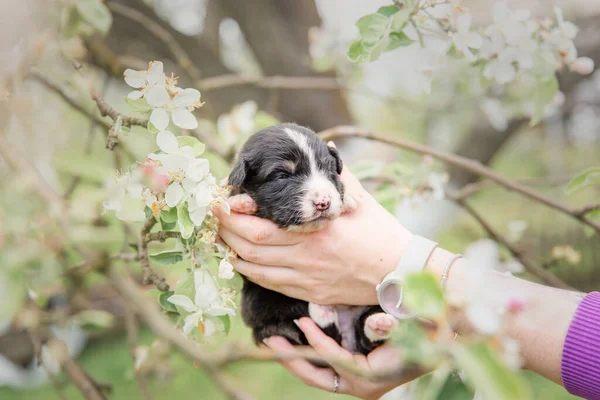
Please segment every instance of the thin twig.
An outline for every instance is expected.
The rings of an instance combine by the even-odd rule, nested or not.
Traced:
[[[172,238],[178,238],[181,236],[179,232],[167,231],[158,231],[160,232],[155,232],[147,234],[146,236],[146,240],[147,242],[156,241],[163,242],[167,240],[165,239]]]
[[[37,363],[43,367],[52,383],[55,390],[58,396],[62,400],[68,400],[64,393],[61,384],[58,380],[56,376],[44,362],[42,354],[42,346],[40,338],[39,339],[38,334],[32,331],[28,331],[28,334],[32,342],[34,347],[34,351],[37,359]]]
[[[102,390],[102,389],[106,388],[106,385],[95,382],[75,360],[69,355],[67,347],[64,343],[55,337],[51,337],[48,343],[48,347],[52,355],[59,363],[62,369],[79,390],[86,399],[91,400],[107,400]]]
[[[95,101],[102,116],[109,116],[114,122],[120,117],[124,126],[137,125],[146,127],[148,123],[148,119],[128,116],[124,116],[117,111],[107,103],[96,93],[92,93],[92,99]]]
[[[157,222],[155,218],[150,218],[145,223],[141,231],[138,246],[138,255],[143,272],[143,280],[144,284],[154,284],[159,290],[164,292],[169,290],[169,286],[166,282],[165,279],[157,275],[150,266],[148,254],[148,246],[150,231]]]
[[[540,278],[544,283],[561,289],[574,290],[573,288],[562,281],[549,271],[540,266],[536,263],[528,258],[524,251],[523,251],[509,241],[497,231],[475,210],[463,199],[456,197],[456,195],[449,191],[446,191],[446,197],[453,201],[471,215],[488,234],[492,239],[506,247],[516,259],[518,259],[528,272]]]
[[[339,126],[321,132],[319,134],[324,141],[328,141],[337,138],[362,138],[376,141],[388,144],[396,147],[415,152],[428,155],[452,165],[462,168],[489,179],[509,190],[513,191],[572,217],[591,227],[598,232],[600,232],[600,222],[595,221],[583,215],[578,215],[578,210],[546,196],[532,189],[520,184],[502,177],[489,168],[474,160],[441,151],[416,143],[403,139],[386,137],[377,135],[365,129],[351,126]]]
[[[203,79],[198,82],[199,90],[209,91],[228,87],[246,85],[252,85],[257,87],[270,89],[297,90],[335,90],[339,89],[343,86],[336,77],[296,76],[270,76],[266,77],[258,76],[246,76],[233,73]]]
[[[593,204],[591,205],[585,206],[579,209],[574,210],[575,215],[581,216],[582,217],[592,212],[593,211],[600,210],[600,204]]]
[[[106,4],[112,12],[120,15],[138,23],[145,28],[157,38],[164,43],[171,52],[176,62],[186,73],[193,81],[199,81],[202,75],[200,69],[196,67],[184,48],[182,47],[171,33],[157,22],[140,11],[122,4],[110,1]]]
[[[96,113],[92,110],[87,109],[80,104],[80,101],[68,93],[68,91],[55,81],[36,70],[31,70],[29,73],[30,76],[38,81],[57,94],[68,104],[73,108],[90,119],[96,124],[108,129],[110,128],[111,124],[110,122],[96,115]]]
[[[143,394],[145,399],[151,400],[152,398],[143,378],[140,374],[135,364],[137,360],[136,351],[138,343],[138,330],[135,315],[130,305],[124,302],[125,314],[125,324],[133,365],[133,370],[137,384]]]
[[[565,184],[573,178],[566,176],[549,176],[551,177],[529,178],[514,179],[513,181],[526,185],[556,186]],[[480,181],[474,182],[464,185],[460,190],[456,192],[456,196],[462,199],[466,198],[483,190],[493,187],[495,187],[496,183],[488,180],[482,180]]]
[[[97,124],[93,119],[90,119],[89,124],[88,133],[84,149],[84,154],[89,155],[91,154],[92,148],[94,130]],[[71,196],[81,181],[81,176],[73,176],[71,183],[63,195],[64,200],[68,200]],[[110,81],[109,77],[107,73],[105,73],[104,80],[102,87],[102,94],[104,94],[107,88]]]
[[[218,387],[231,399],[250,399],[251,397],[242,392],[233,385],[219,370],[215,363],[208,359],[204,352],[192,342],[187,339],[178,331],[171,324],[157,309],[153,303],[149,303],[129,276],[122,273],[118,273],[115,269],[111,269],[110,274],[115,288],[128,300],[134,305],[140,315],[152,330],[155,334],[172,343],[193,359],[207,374]]]

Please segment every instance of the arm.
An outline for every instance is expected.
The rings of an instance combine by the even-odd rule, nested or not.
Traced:
[[[290,233],[279,229],[272,223],[252,216],[233,213],[229,216],[218,213],[222,223],[221,236],[243,258],[234,265],[239,271],[260,285],[283,293],[289,296],[321,304],[342,304],[365,305],[378,303],[375,288],[385,275],[394,269],[412,236],[397,220],[377,203],[346,170],[341,175],[348,190],[352,190],[359,203],[356,211],[335,220],[324,230],[310,234]],[[490,292],[517,296],[527,301],[525,309],[507,321],[510,335],[520,341],[525,367],[561,384],[561,355],[569,325],[583,294],[546,287],[486,269],[483,281]],[[465,259],[455,261],[446,284],[448,296],[459,295],[467,291],[472,283],[469,279],[471,267]],[[440,277],[444,266],[453,254],[439,247],[434,251],[425,268]],[[457,328],[460,335],[470,328],[465,318],[461,318]],[[302,322],[301,328],[305,328],[308,322]]]

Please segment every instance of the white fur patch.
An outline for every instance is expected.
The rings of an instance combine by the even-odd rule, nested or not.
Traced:
[[[390,339],[392,331],[397,324],[397,320],[392,316],[388,314],[384,313],[378,313],[370,315],[365,322],[364,332],[366,336],[372,342]]]
[[[322,328],[324,328],[334,324],[338,327],[338,319],[337,312],[333,306],[324,306],[313,303],[309,303],[309,315],[314,322]]]
[[[301,151],[305,153],[309,161],[310,173],[304,186],[304,197],[301,207],[302,218],[308,220],[312,218],[316,215],[315,202],[329,201],[330,205],[326,215],[331,218],[339,216],[342,211],[342,203],[340,194],[334,185],[327,177],[324,172],[318,169],[314,153],[308,143],[306,136],[289,128],[285,128],[284,130],[300,149]]]

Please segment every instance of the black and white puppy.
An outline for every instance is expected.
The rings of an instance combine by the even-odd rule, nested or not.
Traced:
[[[345,192],[339,176],[342,170],[342,161],[336,148],[325,144],[311,129],[288,123],[265,128],[251,136],[241,149],[229,178],[229,183],[233,188],[232,195],[250,196],[256,204],[255,215],[271,220],[280,227],[293,231],[308,232],[319,230],[325,227],[329,221],[356,207],[356,203],[350,194]],[[246,324],[252,328],[255,341],[259,344],[263,339],[276,335],[286,337],[293,345],[309,344],[302,332],[293,321],[308,315],[331,337],[351,352],[367,354],[388,338],[395,321],[378,306],[359,307],[343,306],[322,306],[292,298],[259,286],[245,278],[242,293],[242,316]]]

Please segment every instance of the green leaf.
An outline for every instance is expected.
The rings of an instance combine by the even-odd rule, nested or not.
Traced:
[[[175,264],[183,260],[183,253],[180,251],[173,251],[170,250],[148,255],[150,259],[160,264],[170,265]]]
[[[349,47],[347,54],[349,61],[354,62],[366,62],[369,58],[370,49],[365,48],[364,43],[360,40],[355,40]]]
[[[351,170],[353,175],[359,180],[370,179],[381,176],[385,166],[385,163],[378,161],[363,160],[355,163],[351,166]]]
[[[578,173],[568,184],[566,189],[568,194],[571,194],[580,189],[581,189],[589,184],[591,179],[595,177],[600,176],[600,166],[596,167],[589,168]]]
[[[387,183],[380,186],[375,192],[374,196],[378,203],[388,210],[390,213],[395,214],[399,201],[400,195],[397,186],[389,183]]]
[[[167,301],[176,292],[172,291],[165,291],[167,292],[162,292],[159,297],[159,302],[164,311],[175,313],[179,313],[175,305]]]
[[[231,322],[229,314],[217,317],[223,322],[224,326],[224,333],[227,335],[229,333],[231,326]]]
[[[157,300],[162,292],[155,288],[153,288],[144,292],[144,295]]]
[[[374,43],[382,39],[383,36],[387,36],[390,22],[390,18],[378,13],[370,14],[361,17],[356,23],[356,25],[359,30],[362,41],[369,43]]]
[[[144,210],[146,219],[149,219],[154,217],[152,210],[148,207],[146,206]]]
[[[533,126],[538,124],[541,120],[546,106],[550,104],[558,91],[559,87],[558,80],[554,74],[549,79],[539,82],[536,86],[532,94],[532,99],[535,105],[535,110],[531,118],[530,125]]]
[[[194,151],[193,156],[196,157],[202,154],[205,150],[205,145],[196,138],[191,136],[177,136],[177,140],[180,147],[187,146],[191,147]]]
[[[112,15],[108,7],[99,0],[79,0],[77,3],[77,10],[86,21],[87,22],[103,34],[107,34],[112,24]]]
[[[176,223],[178,218],[177,215],[177,208],[173,207],[166,211],[161,212],[160,216],[161,220],[167,223]]]
[[[386,6],[380,7],[377,11],[377,13],[385,16],[388,17],[395,14],[396,13],[400,10],[396,5],[389,5],[391,6]]]
[[[400,33],[402,29],[406,26],[407,22],[408,22],[412,12],[412,7],[406,7],[401,10],[392,16],[391,29],[394,32],[398,32]]]
[[[160,221],[162,230],[166,230],[168,231],[172,230],[177,226],[177,222],[176,221],[171,223],[164,222],[162,219]]]
[[[402,32],[393,32],[391,33],[390,34],[390,40],[388,45],[385,51],[389,51],[395,49],[399,47],[407,46],[415,42],[407,36]]]
[[[140,113],[144,113],[149,111],[152,109],[148,104],[145,98],[144,97],[134,100],[131,99],[127,97],[125,97],[125,102],[135,111]]]
[[[524,378],[519,375],[501,362],[498,355],[491,350],[487,344],[483,343],[478,343],[469,347],[458,344],[452,347],[454,356],[459,368],[464,370],[467,377],[476,389],[488,400],[523,400],[532,399],[532,394],[530,388]]]
[[[148,131],[154,134],[155,134],[159,133],[159,129],[154,126],[149,120],[148,123],[147,127]]]
[[[192,236],[195,227],[189,215],[188,209],[188,205],[186,201],[184,201],[177,207],[178,217],[178,225],[181,235],[182,239],[188,239]]]
[[[194,299],[195,295],[194,276],[192,272],[188,272],[182,276],[180,280],[176,283],[175,288],[175,294],[183,295],[188,297]]]
[[[436,346],[428,338],[428,334],[424,327],[415,319],[403,320],[393,332],[390,343],[399,348],[402,352],[404,362],[409,363],[416,363],[426,368],[437,366],[440,356]]]
[[[446,308],[443,293],[438,281],[434,276],[427,272],[421,272],[407,275],[405,279],[403,287],[404,293],[404,303],[407,309],[416,314],[427,319],[436,320],[444,316]]]
[[[84,310],[75,315],[73,319],[77,324],[83,328],[92,329],[106,329],[112,327],[114,322],[114,318],[112,314],[106,311],[100,310]]]

